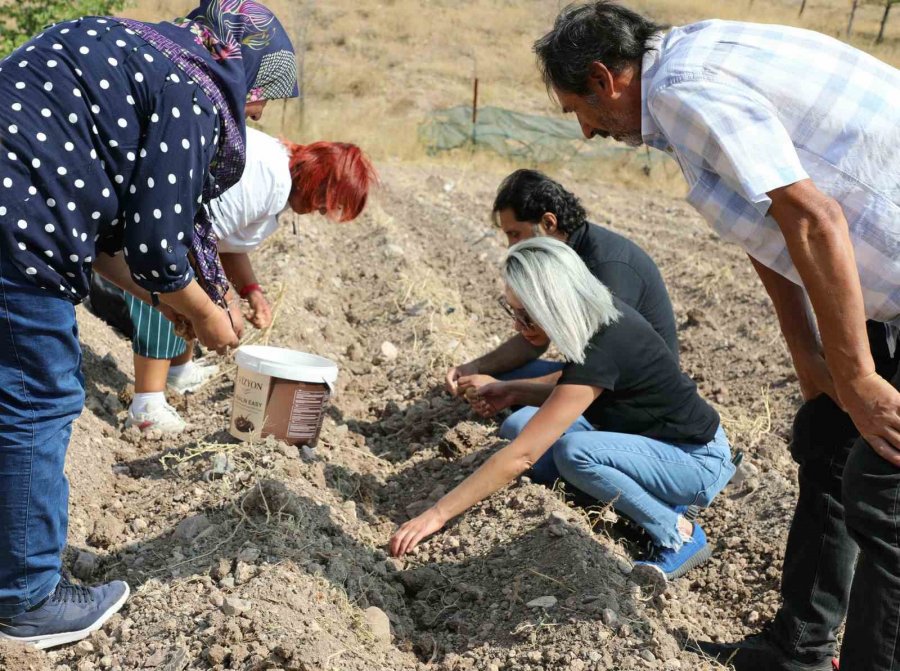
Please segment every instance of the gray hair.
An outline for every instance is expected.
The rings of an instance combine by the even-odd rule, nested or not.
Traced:
[[[585,350],[591,337],[600,329],[616,321],[622,315],[615,306],[611,292],[592,275],[580,257],[565,243],[549,237],[536,237],[518,243],[509,248],[504,267],[505,282],[521,302],[531,319],[541,327],[567,360],[583,364]]]
[[[587,82],[591,63],[598,61],[615,73],[628,64],[640,66],[642,57],[649,49],[648,40],[664,27],[629,9],[605,0],[598,0],[587,4],[571,4],[562,9],[549,32],[535,42],[533,48],[538,57],[538,62],[545,85],[582,96],[588,92]]]

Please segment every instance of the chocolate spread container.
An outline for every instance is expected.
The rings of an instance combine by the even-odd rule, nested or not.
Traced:
[[[290,444],[315,446],[321,429],[325,409],[333,391],[338,372],[337,365],[331,360],[311,354],[277,347],[253,345],[240,347],[234,356],[238,366],[229,432],[236,438],[248,441],[271,435]]]

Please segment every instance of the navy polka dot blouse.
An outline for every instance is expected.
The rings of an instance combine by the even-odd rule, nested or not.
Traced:
[[[193,233],[193,221],[218,140],[218,112],[203,91],[166,58],[129,29],[110,18],[89,17],[54,25],[0,62],[0,252],[38,285],[78,303],[88,292],[91,263],[98,252],[113,254],[123,251],[135,282],[151,292],[170,292],[183,288],[194,276],[187,257]]]

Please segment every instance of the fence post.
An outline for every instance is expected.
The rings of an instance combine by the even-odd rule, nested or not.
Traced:
[[[888,17],[891,7],[893,3],[893,0],[886,0],[885,5],[885,10],[881,22],[878,35],[876,39],[876,44],[883,42],[883,37]]]
[[[848,38],[851,34],[855,15],[858,5],[859,0],[853,0],[849,17],[848,22],[846,34]]]
[[[802,16],[806,6],[807,2],[807,0],[802,0],[798,16]]]
[[[472,118],[472,141],[473,145],[477,144],[477,122],[478,100],[478,94],[479,80],[477,76],[474,78],[473,89]]]

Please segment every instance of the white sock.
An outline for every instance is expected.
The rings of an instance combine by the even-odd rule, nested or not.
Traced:
[[[161,391],[160,392],[138,393],[134,394],[131,406],[131,411],[134,416],[145,411],[149,405],[159,403],[165,403],[165,393]]]
[[[190,371],[195,365],[192,359],[184,364],[175,366],[176,365],[171,365],[167,376],[170,379],[176,379],[180,377],[184,374]]]

